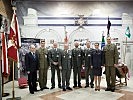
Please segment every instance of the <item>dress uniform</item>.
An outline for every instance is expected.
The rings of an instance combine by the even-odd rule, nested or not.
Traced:
[[[48,50],[46,48],[42,48],[40,47],[37,51],[37,52],[39,59],[39,83],[41,90],[45,89],[49,89],[46,87],[47,83],[47,73],[49,64],[48,63]]]
[[[103,49],[104,54],[104,58],[105,70],[107,85],[107,89],[104,91],[110,91],[110,89],[113,93],[115,89],[116,72],[116,68],[113,66],[116,64],[118,64],[118,52],[117,48],[115,44],[109,43],[111,44],[107,44]]]
[[[74,88],[77,87],[77,75],[78,77],[78,87],[82,87],[81,84],[81,70],[83,62],[83,53],[82,49],[77,47],[78,48],[74,48],[72,51],[72,64],[73,68],[74,80],[74,87],[73,85]]]
[[[62,73],[62,85],[63,91],[66,91],[66,89],[73,90],[69,87],[70,83],[70,81],[69,83],[70,79],[72,66],[72,55],[71,50],[63,50],[61,59]]]
[[[61,77],[60,73],[61,75],[61,71],[59,67],[60,65],[61,67],[61,51],[62,53],[61,49],[57,48],[52,48],[49,52],[49,59],[51,66],[51,81],[52,85],[51,89],[55,88],[55,70],[57,70],[58,83],[58,87],[61,88]],[[55,63],[57,64],[54,64]]]
[[[86,84],[85,88],[90,86],[88,85],[90,84],[92,88],[94,86],[93,82],[94,80],[94,76],[92,72],[91,65],[91,56],[93,49],[91,48],[86,48],[84,51],[84,60],[85,70],[85,74]],[[91,81],[89,84],[89,74],[90,76]]]

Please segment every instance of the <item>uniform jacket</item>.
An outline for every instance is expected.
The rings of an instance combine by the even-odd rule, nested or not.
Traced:
[[[61,63],[61,54],[62,50],[58,48],[57,49],[56,51],[53,47],[49,52],[48,56],[49,58],[50,63],[53,64],[53,62],[58,62],[60,64],[58,64],[60,67]]]
[[[100,50],[98,50],[94,49],[91,56],[91,63],[93,67],[93,68],[97,68],[103,66],[103,52]]]
[[[38,56],[35,52],[35,56],[37,57],[34,58],[33,54],[30,52],[25,55],[25,60],[26,70],[32,72],[36,71],[37,70],[38,70],[39,63]]]
[[[61,62],[62,70],[70,69],[69,70],[72,68],[72,54],[71,50],[68,50],[68,52],[65,50],[62,51]]]
[[[83,61],[83,52],[81,48],[74,48],[72,51],[72,65],[74,68],[77,67],[82,67]]]
[[[103,49],[104,55],[104,62],[105,66],[114,66],[114,64],[118,64],[118,52],[117,48],[115,44],[110,44],[110,47],[107,43],[106,47],[105,45]]]
[[[38,56],[39,60],[39,66],[40,64],[39,68],[42,69],[48,69],[49,64],[48,61],[49,63],[48,59],[49,61],[48,57],[48,50],[46,48],[42,48],[40,47],[37,51]]]
[[[84,51],[84,63],[85,67],[90,67],[91,65],[91,56],[93,49],[91,48],[86,48]]]

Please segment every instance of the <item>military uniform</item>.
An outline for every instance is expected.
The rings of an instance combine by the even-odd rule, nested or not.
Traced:
[[[87,87],[89,87],[89,75],[90,73],[90,78],[91,80],[90,85],[93,86],[94,84],[93,85],[94,77],[94,76],[92,72],[91,65],[91,56],[93,49],[91,48],[86,48],[84,51],[84,58],[85,72],[86,86]]]
[[[72,51],[72,64],[73,68],[74,80],[74,87],[77,87],[77,74],[78,76],[78,86],[81,87],[81,70],[83,62],[83,52],[81,48],[74,48]]]
[[[56,48],[52,48],[49,52],[49,59],[51,66],[51,78],[52,88],[56,87],[55,86],[55,68],[57,71],[58,83],[58,87],[61,88],[61,74],[60,76],[61,72],[59,68],[60,65],[61,67],[61,51],[62,53],[61,49]],[[58,64],[59,65],[54,65],[53,62],[57,62]]]
[[[70,80],[71,73],[72,65],[72,54],[70,50],[63,50],[61,59],[62,73],[62,87],[64,88],[68,88],[70,84],[69,80]],[[66,85],[65,83],[66,81]]]
[[[107,85],[107,89],[113,89],[114,91],[115,87],[116,73],[116,67],[115,69],[114,64],[118,64],[118,52],[117,48],[115,44],[107,44],[103,49],[104,54],[104,58],[105,70]]]
[[[40,47],[37,51],[37,52],[39,59],[39,84],[41,89],[46,88],[47,80],[47,73],[49,64],[48,63],[48,50],[46,48],[42,48]]]

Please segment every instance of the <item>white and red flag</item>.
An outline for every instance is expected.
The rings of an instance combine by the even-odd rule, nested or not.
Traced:
[[[1,33],[1,37],[2,51],[2,73],[5,77],[6,76],[9,74],[9,70],[8,67],[9,69],[8,64],[7,51],[7,44],[5,34],[4,32]]]
[[[21,48],[20,34],[18,22],[17,17],[15,11],[14,12],[11,23],[9,36],[8,39],[9,40],[8,43],[8,51],[7,55],[8,53],[8,58],[13,60],[14,61],[18,62],[18,58],[19,60],[18,55],[18,50],[20,46]]]

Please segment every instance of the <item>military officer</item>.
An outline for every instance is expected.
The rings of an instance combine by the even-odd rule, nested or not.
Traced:
[[[65,44],[64,46],[64,50],[63,50],[61,59],[62,73],[62,85],[63,91],[66,91],[66,89],[71,90],[73,89],[69,87],[70,83],[69,81],[70,81],[71,72],[72,66],[72,58],[71,53],[72,55],[71,50],[68,50],[69,48],[68,44]]]
[[[54,89],[55,87],[55,70],[57,70],[58,83],[58,87],[61,88],[61,74],[60,76],[61,72],[61,69],[60,71],[61,67],[61,54],[62,50],[58,48],[57,47],[57,43],[55,43],[57,42],[53,43],[53,47],[49,52],[49,59],[51,66],[51,81],[52,85],[51,89]]]
[[[73,68],[74,80],[74,84],[73,88],[77,87],[77,75],[78,77],[78,87],[82,88],[81,83],[81,70],[83,62],[83,52],[81,48],[78,48],[79,44],[77,41],[74,43],[75,47],[76,48],[72,49],[72,64]]]
[[[104,58],[105,70],[106,77],[107,87],[105,91],[110,91],[114,92],[115,91],[115,87],[116,75],[116,67],[118,63],[118,51],[116,45],[111,43],[111,37],[107,37],[107,44],[108,45],[104,46],[103,50],[104,54]]]
[[[39,80],[40,90],[46,89],[50,89],[46,86],[47,84],[47,78],[48,64],[48,51],[45,47],[45,40],[41,40],[40,45],[40,47],[37,51],[37,52],[39,59]]]
[[[94,86],[93,82],[94,80],[94,76],[92,72],[91,63],[91,55],[93,50],[94,49],[90,48],[90,43],[88,40],[86,43],[87,48],[84,50],[84,60],[85,70],[85,74],[86,84],[85,88],[89,87],[89,74],[90,76],[90,80],[91,78],[90,84],[92,89]]]

